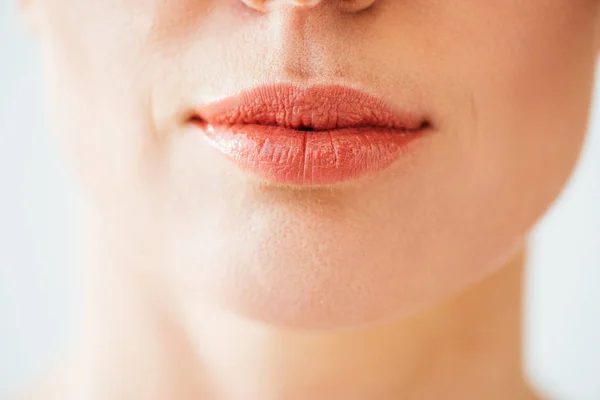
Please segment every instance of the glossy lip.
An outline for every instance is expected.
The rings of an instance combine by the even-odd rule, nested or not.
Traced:
[[[305,88],[292,85],[267,85],[204,106],[194,111],[190,121],[201,129],[211,145],[244,170],[249,171],[265,180],[280,184],[299,186],[315,186],[330,185],[380,172],[390,166],[403,154],[403,150],[429,128],[429,122],[420,115],[396,111],[380,99],[348,87],[340,86],[316,86]]]

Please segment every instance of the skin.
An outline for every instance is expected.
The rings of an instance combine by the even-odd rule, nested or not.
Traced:
[[[157,386],[152,398],[196,398],[208,387],[220,398],[242,399],[250,393],[262,399],[323,398],[367,398],[378,387],[377,398],[431,398],[426,386],[443,397],[472,398],[528,398],[518,368],[519,275],[527,232],[554,200],[574,167],[586,130],[600,23],[597,0],[316,1],[165,0],[25,0],[24,12],[39,38],[55,129],[65,156],[89,204],[90,279],[83,339],[74,360],[81,388],[89,398],[124,398],[126,391]],[[208,146],[200,134],[187,124],[188,111],[208,101],[266,82],[290,82],[305,85],[334,82],[354,86],[381,97],[400,109],[425,113],[434,130],[383,173],[336,187],[309,189],[276,186],[243,173]],[[399,357],[368,358],[373,345]],[[99,357],[92,344],[117,342]],[[499,379],[481,379],[476,372],[486,370]]]

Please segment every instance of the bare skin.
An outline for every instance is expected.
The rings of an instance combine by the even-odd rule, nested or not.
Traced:
[[[586,129],[600,36],[600,0],[143,0],[22,0],[24,13],[40,43],[55,131],[68,163],[90,209],[90,243],[85,321],[73,359],[60,385],[60,399],[171,399],[260,400],[401,398],[414,399],[518,399],[531,397],[520,373],[519,314],[523,246],[529,231],[560,193],[578,157]],[[353,86],[385,100],[395,108],[427,115],[432,130],[385,171],[344,185],[310,189],[277,185],[246,173],[213,149],[189,121],[189,112],[206,103],[261,84],[286,83],[302,86],[330,84]]]
[[[435,307],[405,320],[345,333],[301,333],[261,326],[226,313],[195,308],[196,317],[192,323],[180,319],[186,306],[164,302],[170,289],[152,277],[117,273],[121,266],[108,266],[95,262],[88,282],[90,295],[82,314],[86,316],[82,329],[84,340],[76,349],[67,366],[26,399],[118,399],[141,398],[152,400],[175,399],[265,399],[269,400],[324,399],[409,399],[413,400],[442,399],[509,399],[520,400],[539,399],[528,386],[521,370],[521,328],[522,274],[525,255],[521,249],[501,270],[464,292]]]

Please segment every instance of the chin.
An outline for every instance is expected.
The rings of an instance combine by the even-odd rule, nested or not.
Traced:
[[[414,238],[404,234],[393,224],[367,223],[363,225],[333,218],[317,220],[298,213],[295,218],[287,216],[285,224],[272,224],[278,214],[273,211],[271,220],[250,220],[247,226],[240,224],[226,231],[215,232],[210,236],[203,234],[203,246],[180,246],[172,253],[179,256],[170,264],[176,266],[180,288],[187,294],[199,296],[205,305],[266,326],[309,331],[324,331],[360,329],[405,318],[437,303],[493,270],[490,263],[481,263],[481,257],[490,258],[491,248],[484,254],[470,253],[471,260],[435,260],[436,250],[422,251],[425,240],[415,246]],[[209,224],[203,227],[209,231],[217,228]],[[481,268],[481,264],[489,264],[490,268]]]

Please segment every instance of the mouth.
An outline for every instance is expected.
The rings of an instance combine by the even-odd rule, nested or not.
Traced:
[[[257,88],[204,106],[193,112],[189,122],[200,129],[210,144],[242,169],[255,175],[264,180],[279,184],[297,186],[326,186],[378,173],[391,166],[415,140],[422,137],[431,127],[428,119],[414,113],[397,111],[380,99],[353,89],[341,86],[318,86],[303,88],[291,85],[270,85]]]

